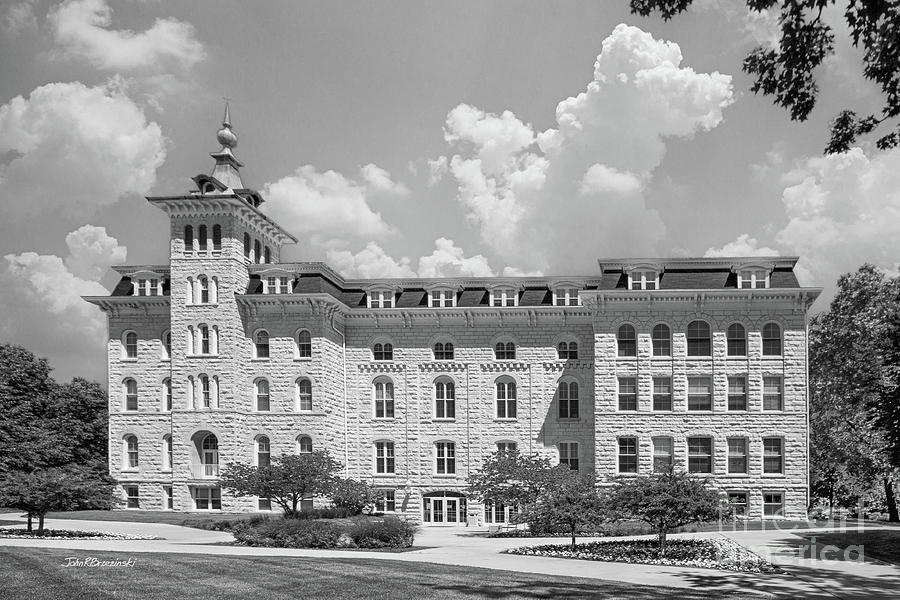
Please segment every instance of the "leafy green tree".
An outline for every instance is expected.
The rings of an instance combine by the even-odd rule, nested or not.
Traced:
[[[114,483],[109,477],[98,477],[96,473],[90,469],[73,465],[43,468],[29,472],[19,471],[9,471],[0,476],[0,505],[12,507],[26,512],[28,517],[28,531],[32,531],[32,517],[38,517],[38,535],[43,534],[45,516],[48,512],[89,509],[111,509],[118,502],[114,494]]]
[[[810,324],[810,382],[811,396],[810,419],[816,489],[830,489],[829,477],[837,483],[835,469],[840,464],[842,472],[848,474],[846,484],[858,494],[871,482],[878,481],[882,488],[890,520],[900,521],[894,487],[900,463],[900,341],[900,278],[887,278],[872,265],[866,263],[855,273],[842,275],[838,282],[838,290],[828,310],[814,317]]]
[[[298,507],[304,498],[328,495],[333,488],[338,472],[343,466],[332,458],[327,451],[321,450],[312,452],[293,455],[284,455],[277,457],[267,466],[257,466],[238,463],[229,463],[220,475],[221,486],[235,495],[268,498],[280,506],[286,516],[298,515]]]
[[[47,361],[36,357],[24,348],[10,345],[0,345],[0,474],[17,470],[31,470],[36,465],[60,461],[64,457],[59,454],[56,437],[48,429],[44,420],[50,396],[55,385],[50,375],[50,367]]]
[[[371,486],[365,482],[337,477],[334,481],[328,495],[335,507],[347,509],[351,511],[355,514],[360,514],[366,506],[371,505],[374,501],[374,492]]]
[[[749,11],[777,11],[781,37],[775,47],[758,47],[752,50],[743,62],[743,71],[755,77],[751,91],[773,97],[774,103],[788,110],[792,120],[805,121],[815,105],[819,90],[814,73],[827,57],[834,53],[834,30],[822,18],[823,10],[842,8],[852,45],[863,49],[863,75],[878,85],[885,97],[880,113],[860,115],[849,109],[842,110],[832,121],[830,139],[825,149],[826,154],[846,151],[855,143],[858,136],[871,133],[882,123],[896,119],[900,113],[900,43],[896,42],[900,34],[900,14],[896,2],[882,0],[745,0]],[[643,16],[658,13],[665,21],[685,11],[693,4],[693,0],[630,0],[631,12]],[[878,139],[876,144],[879,149],[893,148],[900,144],[900,127],[894,122],[894,129]]]
[[[623,518],[641,520],[650,525],[658,538],[661,557],[665,555],[667,534],[677,527],[699,522],[713,521],[727,515],[729,510],[719,493],[706,478],[700,478],[671,469],[645,477],[617,476],[606,500],[607,508],[612,513]]]
[[[108,473],[108,396],[100,384],[75,377],[71,382],[56,385],[50,395],[46,417],[53,429],[63,437],[67,461],[88,466],[100,473]]]
[[[576,534],[583,527],[596,526],[604,520],[607,514],[602,500],[596,489],[594,477],[590,474],[580,474],[575,471],[568,470],[566,475],[540,491],[534,501],[526,505],[520,514],[520,518],[538,526],[531,531],[538,529],[545,531],[565,530],[570,535],[572,551],[576,549]]]
[[[467,481],[468,485],[467,491],[469,495],[480,501],[491,501],[511,506],[524,507],[535,502],[540,494],[550,487],[557,485],[573,473],[569,468],[563,465],[553,465],[549,459],[536,454],[528,455],[513,451],[496,452],[487,458],[479,470],[470,473]]]

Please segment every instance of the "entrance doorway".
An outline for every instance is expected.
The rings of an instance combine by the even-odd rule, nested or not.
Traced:
[[[423,496],[423,523],[434,525],[466,525],[467,503],[466,498],[462,493],[447,491],[430,492]]]

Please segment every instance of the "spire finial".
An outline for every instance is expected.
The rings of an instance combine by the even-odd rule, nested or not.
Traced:
[[[225,97],[225,110],[223,118],[222,127],[217,133],[217,139],[222,146],[222,150],[236,148],[238,139],[236,135],[232,130],[230,119],[230,98]]]

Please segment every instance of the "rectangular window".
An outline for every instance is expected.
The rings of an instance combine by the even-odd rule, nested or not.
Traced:
[[[673,440],[669,437],[653,437],[653,471],[657,473],[664,472],[673,466]]]
[[[263,511],[268,511],[272,510],[271,502],[271,498],[258,498],[258,510]]]
[[[395,465],[394,442],[376,442],[376,473],[381,474],[395,474]]]
[[[455,474],[456,470],[455,455],[455,443],[451,442],[438,442],[435,444],[436,464],[436,474]]]
[[[671,411],[673,407],[672,402],[672,382],[671,377],[653,377],[653,411]]]
[[[765,517],[781,517],[783,513],[784,503],[784,497],[782,493],[770,492],[763,492],[763,513]]]
[[[517,448],[517,442],[497,442],[497,451],[500,453],[512,453],[516,452]]]
[[[559,446],[560,464],[567,465],[572,470],[578,470],[579,466],[578,451],[578,444],[575,442],[561,442]]]
[[[557,306],[575,306],[579,305],[578,289],[574,288],[557,288],[554,292],[554,304]]]
[[[735,517],[748,517],[748,505],[749,507],[748,494],[745,492],[728,492],[728,500]]]
[[[638,469],[637,444],[637,438],[631,437],[618,438],[618,469],[619,473],[637,473]]]
[[[687,437],[688,453],[688,473],[712,473],[712,438],[706,437]]]
[[[779,474],[783,473],[783,440],[780,438],[763,438],[763,474]]]
[[[744,289],[765,288],[769,287],[767,272],[764,270],[759,270],[749,269],[747,270],[742,270],[739,274],[740,283],[740,288]]]
[[[657,271],[644,270],[642,271],[634,271],[629,275],[630,289],[635,290],[653,290],[657,289]]]
[[[728,376],[728,411],[743,411],[747,410],[747,380],[746,376]]]
[[[743,474],[747,473],[748,465],[748,443],[746,438],[728,438],[727,442],[728,446],[728,473],[738,473]]]
[[[194,488],[195,508],[199,510],[221,510],[221,490],[217,487],[200,487]]]
[[[369,304],[369,308],[393,308],[394,304],[394,291],[375,291],[368,294]]]
[[[637,379],[633,377],[618,377],[618,400],[619,410],[624,411],[635,411],[638,409],[637,398]]]
[[[164,507],[168,510],[172,510],[174,506],[173,497],[173,487],[170,485],[163,485],[164,497]]]
[[[712,402],[712,382],[710,377],[688,377],[688,411],[711,411],[713,407]]]
[[[518,294],[516,290],[508,288],[499,288],[491,291],[491,305],[495,307],[513,307],[517,306]]]
[[[429,293],[429,306],[433,307],[442,308],[454,307],[456,303],[456,293],[451,290],[434,290]]]
[[[772,411],[778,411],[783,410],[783,401],[782,378],[779,376],[763,376],[763,410]]]
[[[395,490],[375,490],[375,512],[395,512],[396,510]]]
[[[139,491],[139,487],[136,485],[129,485],[125,486],[126,496],[126,507],[130,509],[136,509],[140,508]]]
[[[280,277],[278,281],[278,293],[285,294],[289,293],[289,277]]]

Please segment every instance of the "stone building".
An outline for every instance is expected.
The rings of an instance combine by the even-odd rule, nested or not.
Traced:
[[[821,290],[800,287],[793,271],[797,258],[600,259],[597,271],[583,276],[349,280],[320,262],[281,263],[281,247],[298,241],[259,209],[265,199],[242,183],[227,108],[212,174],[194,176],[195,190],[181,196],[147,198],[171,217],[169,264],[115,267],[122,278],[110,296],[85,298],[108,313],[110,469],[130,507],[143,509],[248,511],[271,510],[269,500],[223,495],[217,481],[219,466],[232,461],[260,464],[279,454],[326,449],[346,466],[346,476],[370,482],[380,490],[377,508],[428,523],[505,522],[509,508],[466,502],[465,477],[491,453],[506,448],[545,455],[580,470],[595,470],[601,478],[618,474],[647,474],[667,464],[710,477],[749,518],[804,515],[808,499],[807,310]]]

